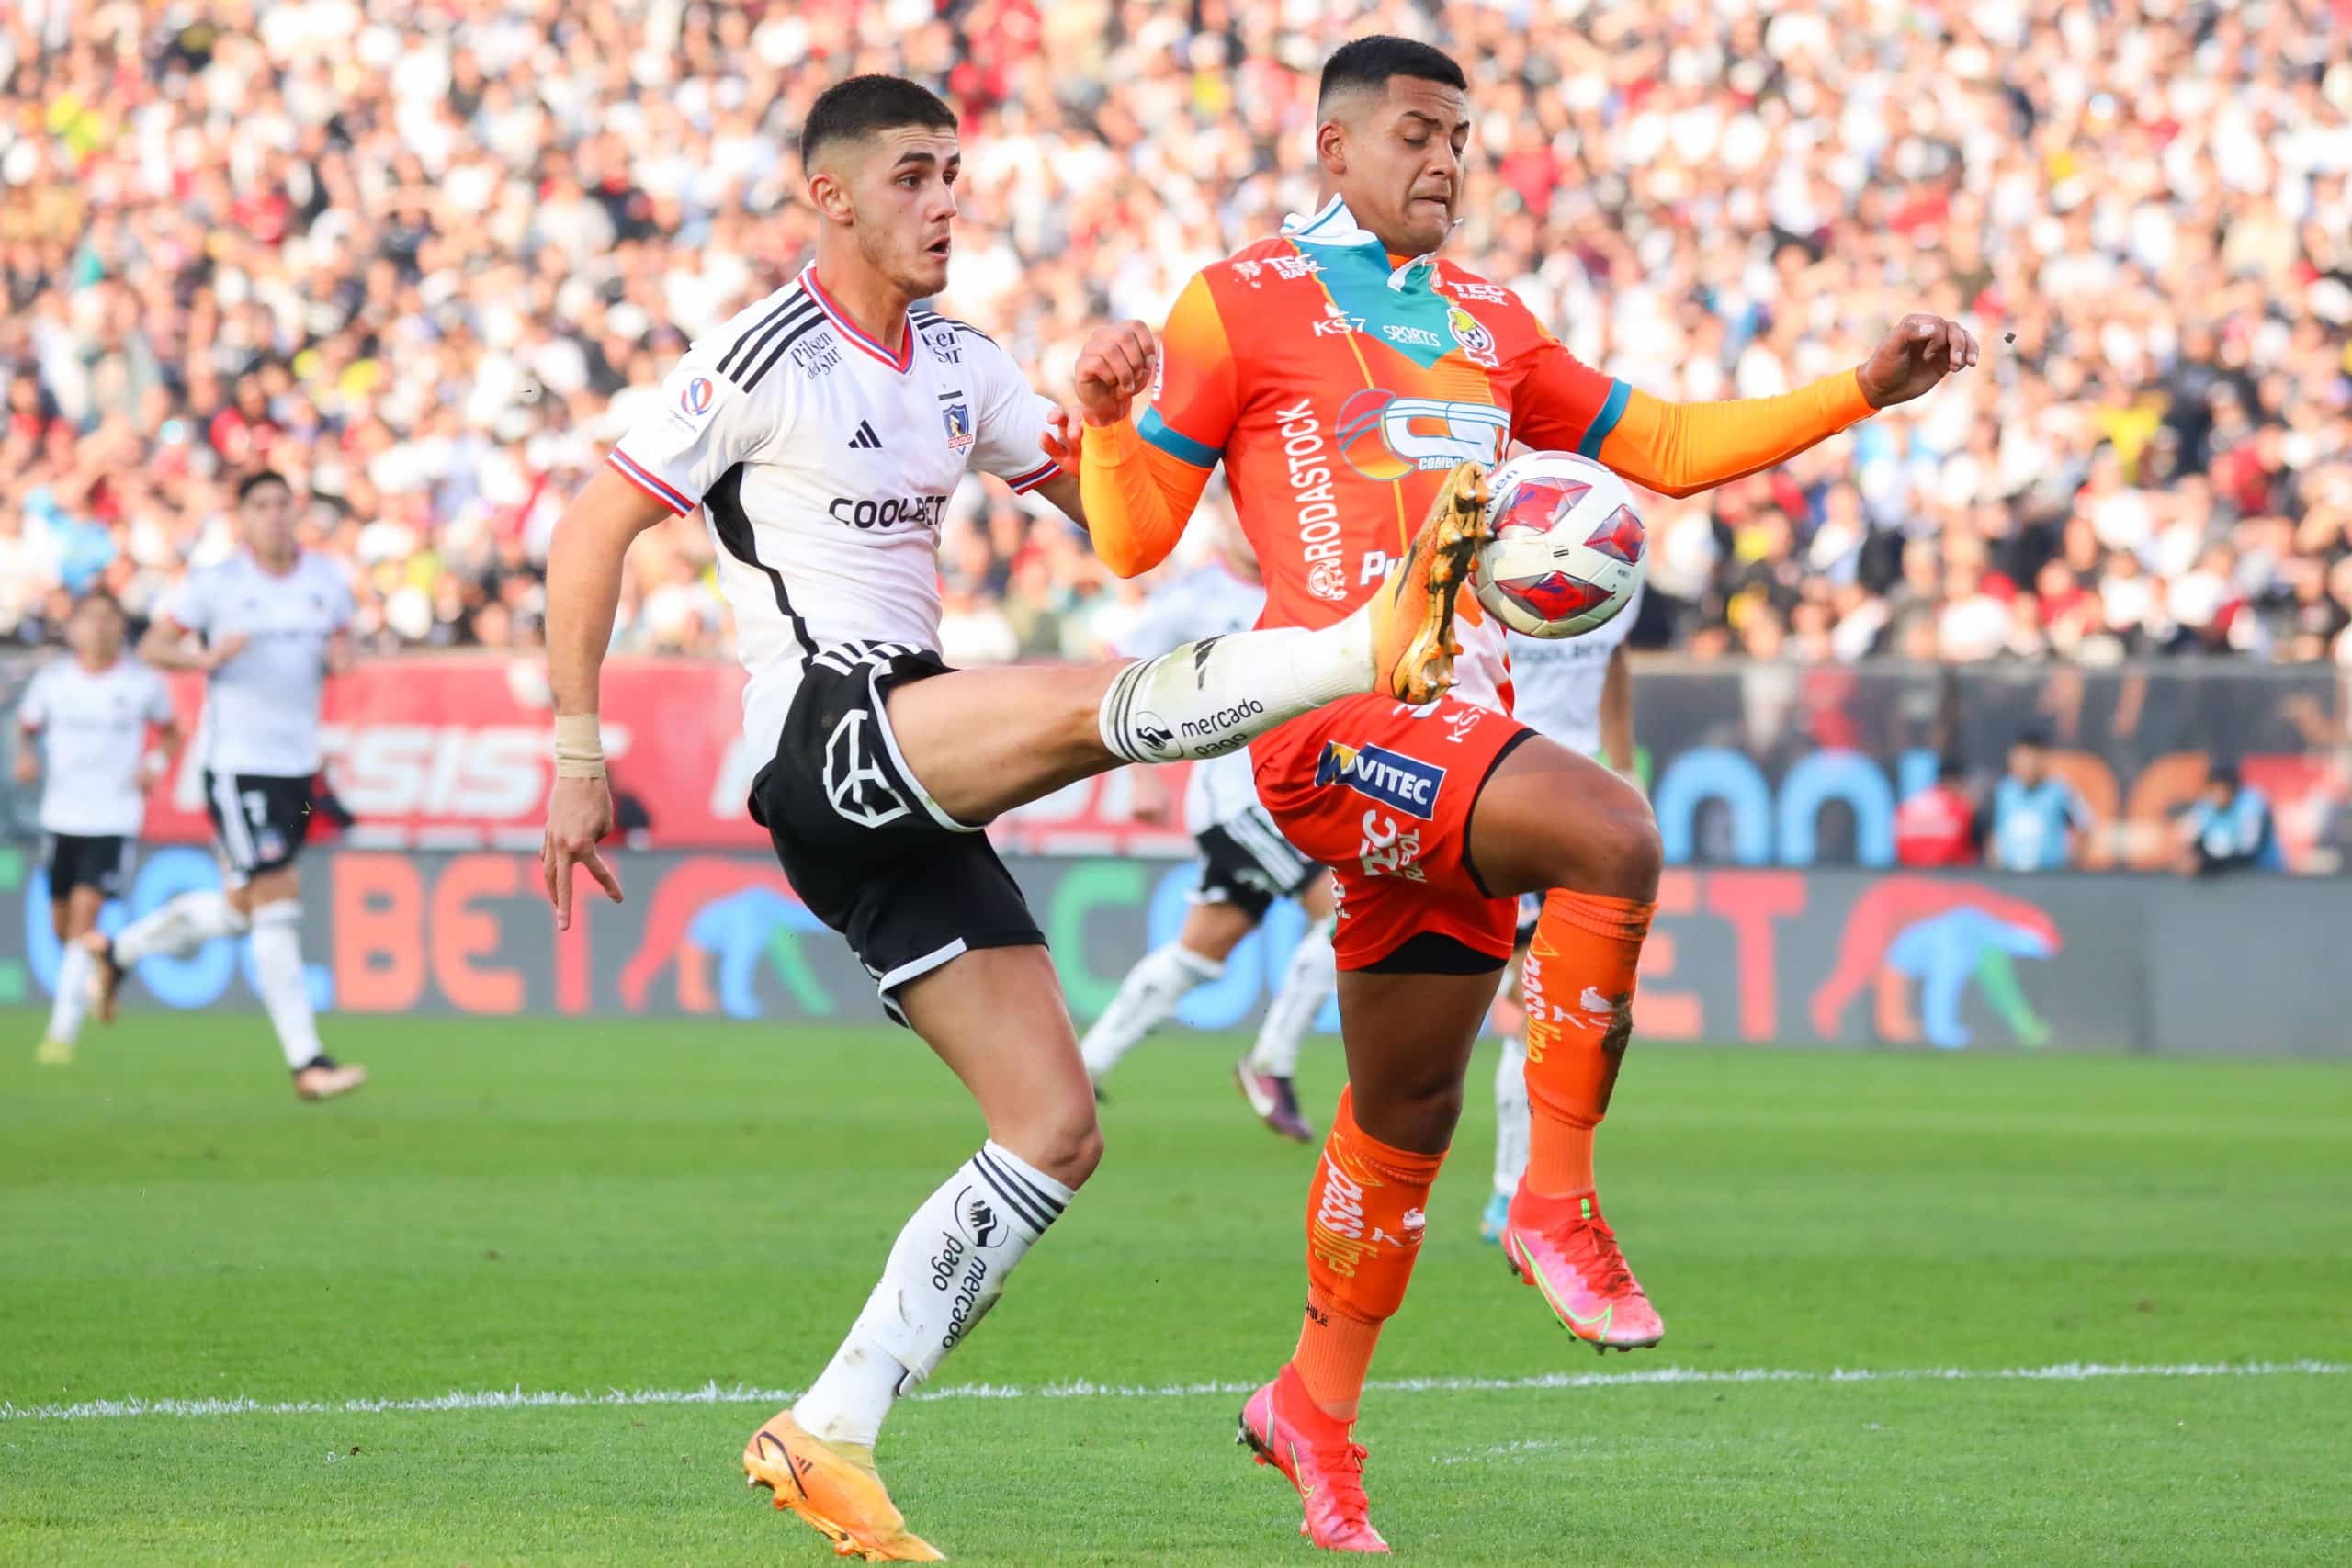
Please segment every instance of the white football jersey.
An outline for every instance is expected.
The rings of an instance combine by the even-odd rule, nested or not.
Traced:
[[[216,773],[308,779],[321,767],[320,720],[329,641],[351,624],[355,605],[345,566],[331,558],[305,550],[287,575],[272,575],[246,551],[216,567],[192,573],[164,603],[162,614],[216,646],[236,634],[247,639],[240,652],[209,675],[199,756],[203,767]]]
[[[772,755],[807,661],[822,647],[846,641],[895,642],[939,650],[938,535],[948,497],[967,468],[993,473],[1025,491],[1057,471],[1038,445],[1054,405],[1032,390],[1012,357],[976,328],[922,310],[910,312],[896,356],[855,326],[822,291],[812,268],[690,347],[662,384],[659,404],[622,434],[609,459],[616,470],[681,515],[701,505],[718,547],[718,580],[735,615],[740,656],[750,675],[744,695],[744,732],[756,755]]]
[[[1509,672],[1514,693],[1512,709],[1515,717],[1543,734],[1588,756],[1598,756],[1601,750],[1600,705],[1610,657],[1631,633],[1642,604],[1643,587],[1637,585],[1628,604],[1613,618],[1582,636],[1558,639],[1510,637]]]
[[[149,726],[169,724],[175,715],[167,689],[156,672],[128,656],[95,674],[70,656],[46,664],[30,681],[17,709],[20,728],[39,731],[44,773],[39,824],[44,831],[58,835],[137,837],[143,824],[144,796],[139,778]]]
[[[1264,608],[1263,584],[1242,579],[1214,560],[1157,589],[1119,643],[1118,652],[1130,659],[1151,659],[1190,641],[1248,630],[1255,626]],[[1184,829],[1195,838],[1209,828],[1222,826],[1259,801],[1250,751],[1245,748],[1192,765],[1184,804]]]

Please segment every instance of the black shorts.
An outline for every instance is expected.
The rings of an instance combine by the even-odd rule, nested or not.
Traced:
[[[908,1022],[893,996],[896,988],[972,950],[1045,943],[1024,897],[981,830],[950,818],[914,781],[901,760],[884,709],[884,694],[892,685],[950,672],[937,655],[899,643],[844,643],[822,649],[810,661],[786,716],[775,755],[753,779],[748,805],[752,820],[766,828],[786,875],[811,912],[844,937],[875,980],[885,1010],[896,1022]]]
[[[1546,895],[1539,891],[1520,895],[1518,901],[1514,946],[1521,952],[1530,946],[1544,908]]]
[[[1227,821],[1204,829],[1194,839],[1203,857],[1201,878],[1193,898],[1200,904],[1232,904],[1254,922],[1261,919],[1276,898],[1297,897],[1324,871],[1287,843],[1262,807],[1252,805]]]
[[[127,884],[135,840],[126,836],[60,835],[49,837],[46,861],[51,899],[62,902],[76,888],[90,887],[111,898],[121,896]]]
[[[208,812],[214,829],[217,852],[231,886],[242,886],[256,875],[285,868],[294,861],[309,833],[311,818],[311,778],[218,773],[207,769],[205,776]]]

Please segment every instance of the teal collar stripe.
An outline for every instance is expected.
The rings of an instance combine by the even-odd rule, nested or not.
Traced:
[[[1383,243],[1361,226],[1336,195],[1313,214],[1293,214],[1283,222],[1283,237],[1320,264],[1320,277],[1335,307],[1354,321],[1357,333],[1378,342],[1426,369],[1459,347],[1448,322],[1453,303],[1430,288],[1435,273],[1434,258],[1426,255],[1392,269]]]
[[[1192,438],[1168,425],[1154,407],[1146,411],[1138,423],[1138,433],[1146,441],[1171,456],[1197,468],[1213,468],[1221,458],[1219,450]]]

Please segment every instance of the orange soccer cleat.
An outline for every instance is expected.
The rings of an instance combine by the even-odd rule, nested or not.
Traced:
[[[1300,1531],[1320,1548],[1339,1551],[1387,1554],[1391,1548],[1368,1520],[1368,1503],[1361,1480],[1366,1449],[1353,1441],[1351,1426],[1324,1413],[1309,1397],[1295,1368],[1286,1364],[1275,1380],[1251,1394],[1241,1411],[1238,1441],[1253,1449],[1258,1463],[1272,1466],[1297,1488],[1305,1508]]]
[[[1453,636],[1456,601],[1468,583],[1476,552],[1489,532],[1485,511],[1490,495],[1484,468],[1467,460],[1453,468],[1404,557],[1371,602],[1376,688],[1414,705],[1434,701],[1453,684],[1453,659],[1461,649]]]
[[[1547,1197],[1532,1193],[1522,1182],[1510,1204],[1501,1237],[1506,1260],[1522,1281],[1539,1289],[1564,1327],[1604,1354],[1610,1348],[1624,1351],[1658,1344],[1665,1325],[1624,1259],[1614,1235],[1590,1195]]]
[[[802,1428],[788,1410],[780,1412],[754,1432],[742,1453],[749,1485],[768,1485],[777,1509],[794,1512],[831,1541],[836,1554],[873,1562],[944,1562],[944,1554],[910,1531],[876,1471],[870,1447],[824,1442]]]

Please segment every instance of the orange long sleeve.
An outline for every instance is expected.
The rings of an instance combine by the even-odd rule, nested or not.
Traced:
[[[1688,495],[1777,465],[1874,412],[1860,390],[1857,372],[1849,369],[1771,398],[1698,403],[1668,403],[1637,390],[1630,392],[1622,415],[1600,446],[1599,459],[1614,470],[1655,491],[1676,496]]]
[[[1085,426],[1081,441],[1080,476],[1082,502],[1095,553],[1118,576],[1130,579],[1159,564],[1171,553],[1206,488],[1210,472],[1163,452],[1146,440],[1130,419],[1108,426]]]

